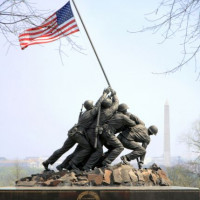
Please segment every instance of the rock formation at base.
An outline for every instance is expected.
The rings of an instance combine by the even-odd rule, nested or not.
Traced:
[[[96,168],[89,172],[83,172],[78,170],[70,171],[66,171],[64,170],[60,172],[54,172],[53,170],[49,171],[45,171],[40,174],[34,174],[29,177],[26,177],[16,181],[16,186],[36,187],[47,186],[121,186],[119,185],[128,186],[167,186],[171,185],[171,182],[164,171],[155,164],[154,164],[149,168],[142,169],[138,170],[134,169],[132,165],[125,165],[120,163],[111,167],[102,169],[100,168]]]

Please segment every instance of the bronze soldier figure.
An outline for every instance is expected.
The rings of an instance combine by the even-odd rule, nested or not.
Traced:
[[[158,131],[157,127],[153,125],[148,128],[148,129],[142,124],[141,124],[136,125],[136,126],[128,128],[118,135],[118,138],[121,142],[125,148],[133,150],[132,152],[128,154],[121,157],[121,159],[125,164],[129,164],[129,161],[136,159],[137,159],[139,168],[142,168],[143,162],[144,164],[144,160],[146,153],[146,149],[148,145],[150,142],[150,136],[154,134],[155,135],[156,135]],[[142,145],[138,144],[141,143],[142,143]],[[139,160],[140,157],[140,162]]]
[[[83,170],[88,171],[92,169],[101,157],[103,153],[103,149],[100,139],[99,141],[99,137],[96,138],[95,136],[95,131],[97,123],[97,117],[96,119],[89,128],[86,132],[86,137],[94,149],[94,151],[90,156],[86,163],[83,167]],[[118,98],[115,91],[111,89],[111,91],[112,99],[108,98],[104,99],[101,104],[101,109],[99,122],[99,126],[101,126],[107,121],[111,118],[118,108],[119,102]],[[97,144],[96,148],[94,148],[95,140],[96,139],[97,139]]]
[[[118,112],[114,114],[112,118],[104,125],[103,126],[104,128],[103,133],[100,137],[102,143],[108,150],[107,152],[103,154],[96,165],[92,166],[95,167],[102,167],[108,165],[122,152],[124,148],[120,141],[118,139],[114,134],[115,134],[123,130],[124,130],[130,126],[133,126],[137,124],[144,124],[145,123],[136,116],[132,114],[127,112],[128,107],[127,105],[122,103],[123,104],[120,104],[118,108]],[[82,148],[79,144],[74,152],[68,156],[67,157],[63,162],[62,165],[61,163],[62,168],[71,169],[71,166],[69,166],[69,163],[73,156],[78,155]],[[108,128],[108,123],[111,130],[117,129],[111,134],[105,133],[106,129]],[[76,166],[81,169],[84,164],[80,162],[79,161],[79,165]],[[84,162],[87,162],[87,156],[85,160],[84,158]],[[123,116],[126,115],[125,117]]]
[[[93,150],[92,149],[89,143],[85,137],[85,131],[90,125],[94,120],[96,116],[98,111],[98,107],[100,106],[102,102],[110,91],[110,88],[108,88],[104,90],[103,94],[94,106],[93,105],[93,101],[89,100],[88,100],[84,102],[84,106],[86,110],[80,117],[77,125],[76,125],[70,129],[68,133],[68,137],[61,148],[55,151],[47,160],[42,163],[45,169],[48,170],[48,165],[51,164],[51,165],[55,163],[60,157],[77,143],[84,148],[81,152],[81,155],[79,155],[80,158],[84,158],[89,153]],[[72,160],[72,165],[73,163],[73,158]]]
[[[115,132],[113,132],[112,137],[113,137],[112,140],[107,139],[110,137],[104,137],[103,139],[103,136],[101,137],[103,145],[108,149],[108,151],[104,153],[98,162],[96,166],[97,167],[101,167],[104,165],[108,165],[109,161],[107,164],[103,163],[103,165],[102,164],[102,163],[105,159],[105,162],[106,162],[105,158],[109,159],[107,157],[111,152],[115,149],[115,151],[120,151],[122,143],[114,136],[114,134],[122,132],[124,130],[125,130],[131,126],[133,126],[139,124],[144,124],[145,123],[136,116],[128,112],[127,113],[128,106],[125,104],[123,103],[119,105],[118,110],[117,112],[125,115],[129,117],[127,118],[130,118],[132,122],[131,123],[127,122],[129,121],[125,116],[125,119],[118,117],[117,115],[112,117],[113,118],[113,122],[111,123],[115,124],[116,128],[117,128]],[[111,161],[117,157],[117,153],[114,157]],[[112,144],[111,145],[109,144],[109,140]],[[121,152],[118,152],[118,156],[120,153]],[[106,122],[109,123],[109,122],[110,121]],[[114,148],[116,147],[117,149]],[[117,114],[116,112],[115,114]],[[107,126],[106,124],[105,126]]]

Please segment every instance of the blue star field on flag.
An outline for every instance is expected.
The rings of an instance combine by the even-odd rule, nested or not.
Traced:
[[[60,25],[66,21],[73,17],[73,14],[71,9],[70,2],[69,2],[60,9],[56,12],[57,18],[57,24]]]

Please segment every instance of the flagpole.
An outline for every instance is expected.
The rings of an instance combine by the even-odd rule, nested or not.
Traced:
[[[83,26],[89,40],[94,52],[96,57],[98,61],[102,71],[104,75],[106,80],[109,87],[111,87],[110,83],[108,79],[104,69],[100,60],[93,44],[88,32],[84,24],[80,14],[78,10],[74,1],[75,0],[72,0],[72,1],[77,13],[78,13],[78,15]]]

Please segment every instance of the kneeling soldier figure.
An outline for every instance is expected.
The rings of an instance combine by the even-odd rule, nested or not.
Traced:
[[[121,159],[125,164],[129,164],[129,161],[136,159],[137,159],[139,168],[141,169],[144,162],[144,160],[146,153],[146,149],[150,142],[150,135],[156,135],[158,131],[157,127],[153,125],[151,126],[147,129],[143,124],[140,124],[133,127],[128,128],[118,135],[118,138],[121,142],[125,148],[133,150],[132,152],[121,157]],[[138,144],[141,143],[142,143],[142,145]],[[140,162],[139,160],[140,157]]]

